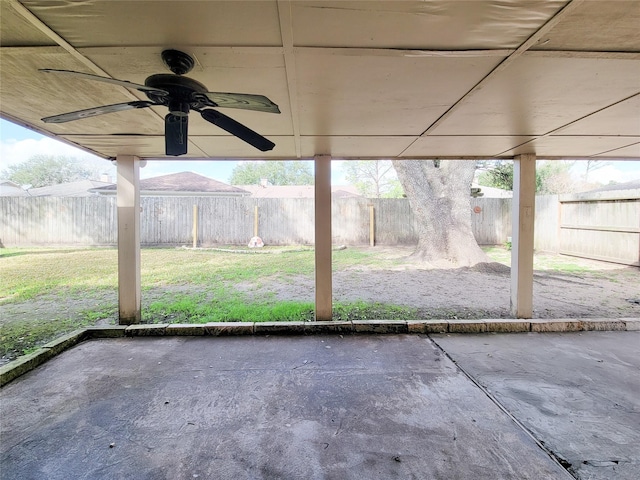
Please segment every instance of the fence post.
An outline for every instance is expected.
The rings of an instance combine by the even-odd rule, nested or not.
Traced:
[[[193,249],[197,248],[198,240],[198,207],[195,203],[193,206],[193,230],[192,234],[193,238]]]
[[[258,205],[255,205],[254,210],[254,230],[253,235],[254,237],[258,237]]]
[[[373,204],[369,204],[369,223],[370,223],[369,227],[370,246],[374,248],[375,242],[375,225],[374,206]]]
[[[555,244],[554,253],[558,254],[562,250],[561,245],[562,222],[563,222],[562,218],[563,210],[563,204],[559,195],[558,198],[558,217],[556,233],[556,240]]]

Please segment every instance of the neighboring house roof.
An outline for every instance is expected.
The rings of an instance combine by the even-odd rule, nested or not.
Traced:
[[[113,185],[108,182],[89,180],[81,180],[77,181],[48,186],[28,189],[28,193],[30,196],[41,197],[45,196],[68,197],[79,197],[96,195],[94,194],[93,189],[111,185]]]
[[[346,186],[331,186],[332,198],[349,198],[362,197],[362,195],[358,192],[357,188],[353,186],[348,185]]]
[[[314,185],[277,186],[271,185],[241,185],[238,187],[251,193],[251,196],[255,198],[313,198],[315,194]],[[331,190],[333,198],[343,198],[362,197],[354,186],[346,185],[341,186],[332,186]]]
[[[7,180],[5,181],[0,181],[0,196],[29,196],[28,192],[23,189],[20,185],[12,181]]]
[[[640,189],[640,179],[636,179],[638,180],[633,180],[628,182],[613,184],[606,185],[593,190],[589,190],[588,193],[611,191],[625,190]],[[586,191],[581,193],[587,193]]]
[[[162,196],[166,195],[181,196],[249,196],[249,192],[244,190],[204,176],[191,172],[182,172],[140,180],[140,187],[141,195],[155,195]],[[113,184],[105,187],[93,189],[94,192],[105,195],[114,195],[117,190],[117,186]]]

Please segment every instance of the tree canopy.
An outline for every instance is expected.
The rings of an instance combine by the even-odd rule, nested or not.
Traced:
[[[572,162],[554,161],[545,161],[539,163],[536,169],[536,193],[543,194],[552,194],[567,193],[571,191],[574,183],[569,172],[572,166]],[[479,178],[479,184],[486,186],[500,188],[506,190],[513,190],[513,178],[514,164],[510,160],[509,162],[499,162],[495,165],[481,174]]]
[[[357,188],[360,193],[366,197],[379,198],[383,197],[388,198],[397,198],[403,196],[403,191],[392,163],[390,160],[363,160],[359,161],[347,161],[343,162],[343,168],[346,180]]]
[[[260,184],[262,180],[266,180],[272,185],[309,185],[314,183],[314,178],[310,162],[302,161],[253,161],[249,162],[238,163],[233,170],[230,179],[231,185],[249,185]]]
[[[8,166],[2,173],[2,177],[21,185],[29,185],[34,188],[53,185],[85,179],[91,178],[93,173],[90,169],[85,168],[77,159],[69,157],[39,154],[33,156],[26,161],[21,163]]]
[[[493,187],[511,191],[513,188],[513,182],[514,168],[512,162],[500,162],[480,174],[478,182],[481,186]]]

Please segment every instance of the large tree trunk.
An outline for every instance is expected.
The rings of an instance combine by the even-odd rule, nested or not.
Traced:
[[[470,266],[491,261],[480,248],[475,239],[471,225],[471,214],[470,191],[475,169],[475,161],[444,160],[440,161],[428,160],[394,160],[393,165],[411,206],[417,225],[418,245],[413,257],[437,267],[458,266]]]

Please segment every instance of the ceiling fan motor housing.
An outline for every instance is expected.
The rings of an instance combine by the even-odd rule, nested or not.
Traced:
[[[169,93],[165,96],[158,95],[153,92],[146,92],[149,99],[155,103],[167,106],[172,114],[179,116],[184,116],[188,114],[191,109],[199,109],[211,104],[206,101],[206,96],[207,88],[199,82],[190,78],[182,76],[169,74],[157,74],[149,77],[145,80],[145,85],[149,87],[160,89]]]

